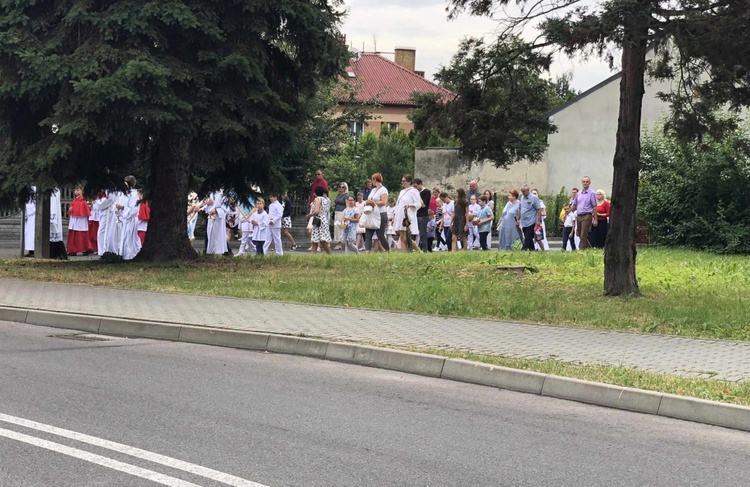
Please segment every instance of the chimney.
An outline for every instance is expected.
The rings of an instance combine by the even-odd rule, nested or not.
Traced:
[[[416,49],[408,47],[395,47],[395,63],[408,70],[414,73],[416,62]]]

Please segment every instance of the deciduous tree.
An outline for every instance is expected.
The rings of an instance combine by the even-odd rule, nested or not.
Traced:
[[[621,49],[620,106],[615,150],[611,218],[605,251],[605,271],[604,292],[608,295],[640,295],[636,272],[636,213],[639,179],[641,114],[649,46],[661,55],[652,72],[657,77],[674,79],[679,88],[664,97],[672,103],[673,113],[669,124],[684,139],[699,138],[708,131],[714,135],[732,127],[711,116],[719,105],[735,110],[750,104],[750,58],[746,34],[750,19],[750,11],[747,0],[608,0],[584,4],[578,0],[555,0],[532,2],[521,1],[522,14],[511,20],[509,27],[529,26],[529,22],[542,21],[537,26],[542,34],[541,46],[557,45],[568,53],[608,55],[612,48]],[[449,0],[449,15],[454,16],[466,10],[475,15],[497,15],[497,7],[508,6],[509,0]]]

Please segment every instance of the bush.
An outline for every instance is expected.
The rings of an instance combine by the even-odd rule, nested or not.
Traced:
[[[747,154],[748,132],[746,127],[737,130],[720,140],[706,138],[700,143],[683,144],[655,129],[645,136],[642,147],[642,168],[639,196],[639,215],[649,226],[651,242],[667,246],[685,247],[729,254],[750,254],[750,159]]]

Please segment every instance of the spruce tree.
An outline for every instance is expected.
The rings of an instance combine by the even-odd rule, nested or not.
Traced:
[[[157,261],[195,257],[185,231],[186,196],[190,187],[200,180],[202,192],[221,187],[242,197],[249,194],[253,185],[275,186],[289,158],[303,152],[299,146],[320,86],[337,76],[347,55],[338,30],[340,0],[58,0],[52,1],[21,0],[0,3],[0,183],[3,193],[20,195],[35,182],[41,189],[86,179],[89,190],[119,188],[123,177],[139,163],[152,175],[150,189],[152,212],[147,241],[138,258]]]

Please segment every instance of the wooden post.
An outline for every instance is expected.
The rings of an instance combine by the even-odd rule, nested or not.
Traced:
[[[44,259],[50,259],[50,200],[51,192],[37,192],[36,197],[35,243],[35,250],[34,254],[35,258]]]

